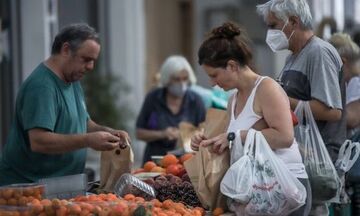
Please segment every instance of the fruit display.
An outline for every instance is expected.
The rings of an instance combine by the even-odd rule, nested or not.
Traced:
[[[198,207],[194,208],[190,208],[181,203],[178,203],[171,200],[166,200],[162,202],[156,199],[149,201],[145,201],[143,198],[128,194],[121,198],[116,197],[114,194],[98,194],[100,195],[80,196],[70,200],[66,200],[52,199],[54,200],[45,199],[41,200],[35,199],[28,203],[27,207],[21,207],[9,206],[5,208],[0,207],[0,216],[8,216],[12,215],[27,216],[31,216],[40,215],[44,216],[48,215],[65,216],[132,216],[145,216],[149,215],[156,216],[174,215],[191,216],[200,216],[204,215],[204,209]]]
[[[104,194],[92,194],[84,196],[80,196],[70,199],[44,199],[45,186],[38,184],[22,184],[0,187],[0,216],[32,216],[39,215],[44,216],[48,215],[61,216],[145,216],[151,215],[156,216],[176,215],[179,216],[201,216],[206,214],[201,205],[183,165],[184,162],[193,156],[192,154],[186,154],[178,158],[175,155],[169,154],[163,157],[159,163],[149,161],[141,168],[132,173],[144,173],[149,174],[150,178],[138,179],[142,184],[146,183],[150,185],[153,192],[152,196],[147,196],[144,192],[135,187],[131,187],[131,191],[120,194],[116,192],[116,195],[112,193]],[[134,176],[127,174],[134,178]]]

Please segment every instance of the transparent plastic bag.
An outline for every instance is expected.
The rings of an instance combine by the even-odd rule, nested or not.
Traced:
[[[351,168],[354,165],[358,158],[360,153],[360,143],[356,142],[352,142],[351,140],[346,140],[342,145],[339,151],[338,158],[335,163],[335,167],[339,176],[341,183],[342,186],[340,191],[339,200],[333,200],[336,202],[342,204],[346,204],[351,203],[351,198],[347,195],[345,187],[345,175]]]
[[[305,167],[308,174],[312,190],[312,199],[314,203],[332,202],[339,199],[339,197],[341,186],[341,182],[324,143],[312,114],[309,103],[306,101],[299,101],[299,102],[295,110],[295,115],[297,116],[299,123],[295,128],[295,137],[299,145],[303,158]]]
[[[253,164],[254,158],[253,151],[254,135],[255,131],[251,129],[248,133],[246,141],[245,140],[244,154],[242,157],[232,164],[224,176],[221,182],[220,187],[221,193],[229,197],[240,203],[248,203],[251,197],[251,186],[253,182]],[[230,150],[233,151],[233,149]]]
[[[302,183],[290,172],[283,161],[275,155],[261,132],[255,132],[255,155],[253,175],[252,194],[251,198],[245,209],[246,215],[287,215],[304,205],[306,198],[306,190]]]
[[[244,149],[244,156],[232,165],[224,177],[220,188],[222,193],[234,200],[228,202],[230,209],[238,215],[287,215],[294,211],[305,204],[306,196],[306,189],[302,184],[288,169],[282,160],[277,157],[268,144],[261,132],[249,129]]]

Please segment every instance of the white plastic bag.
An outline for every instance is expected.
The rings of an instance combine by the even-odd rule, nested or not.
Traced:
[[[253,181],[252,177],[253,177],[252,173],[253,169],[254,155],[254,151],[253,146],[255,136],[254,135],[255,130],[249,130],[245,144],[244,151],[244,155],[234,163],[232,164],[224,176],[222,180],[220,185],[220,189],[221,193],[233,199],[238,202],[243,203],[248,203],[250,199],[251,195],[251,186]],[[232,152],[235,149],[231,149]]]
[[[312,199],[314,203],[318,203],[331,202],[337,200],[341,189],[341,182],[332,162],[312,114],[310,107],[309,102],[300,100],[294,112],[297,117],[299,122],[295,129],[295,137],[299,145],[303,158],[305,167],[308,174],[312,190]]]
[[[261,132],[255,132],[255,161],[253,174],[252,196],[245,209],[247,215],[287,215],[294,211],[305,204],[306,196],[306,190],[302,183],[290,172],[283,161],[275,155]]]
[[[240,136],[238,136],[234,141],[231,149],[230,150],[230,165],[231,165],[239,160],[244,154],[244,150],[242,142]],[[236,132],[239,133],[240,133],[240,131]]]
[[[334,200],[334,202],[342,204],[346,204],[351,203],[351,200],[347,194],[345,188],[345,175],[351,168],[354,164],[358,158],[360,153],[360,143],[356,142],[352,142],[351,140],[346,140],[342,145],[339,151],[338,158],[335,163],[335,167],[337,171],[339,178],[340,178],[342,187],[341,188],[339,198],[338,200]]]
[[[282,160],[277,157],[268,144],[261,132],[250,129],[247,135],[244,150],[244,156],[232,165],[224,177],[221,184],[221,192],[230,197],[235,199],[230,202],[231,206],[229,206],[231,210],[235,211],[237,215],[287,215],[294,211],[305,204],[306,196],[306,189],[302,184],[288,169]]]

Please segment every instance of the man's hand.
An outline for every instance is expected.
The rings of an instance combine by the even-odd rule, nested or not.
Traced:
[[[96,132],[92,132],[87,134],[86,138],[87,146],[91,148],[98,151],[109,151],[114,149],[119,146],[120,142],[120,137],[119,137],[108,132],[100,131]]]
[[[206,136],[205,138],[204,133],[203,131],[198,131],[192,136],[191,141],[191,149],[195,151],[198,151],[199,149],[200,143],[204,140],[206,140]]]
[[[125,148],[127,144],[131,144],[131,140],[130,137],[126,131],[120,130],[116,130],[112,129],[114,130],[108,131],[115,136],[119,137],[120,139],[119,143],[121,148]]]

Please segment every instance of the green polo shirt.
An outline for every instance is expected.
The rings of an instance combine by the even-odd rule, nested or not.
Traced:
[[[37,67],[21,86],[17,96],[15,111],[15,118],[6,144],[3,150],[2,158],[0,162],[0,185],[4,185],[14,183],[34,182],[41,178],[69,175],[82,173],[84,169],[86,156],[86,149],[83,149],[61,154],[45,154],[33,152],[30,147],[28,131],[35,128],[42,128],[55,133],[62,134],[84,134],[87,130],[87,121],[89,117],[85,105],[83,92],[79,82],[75,82],[68,84],[63,81],[42,63]]]

